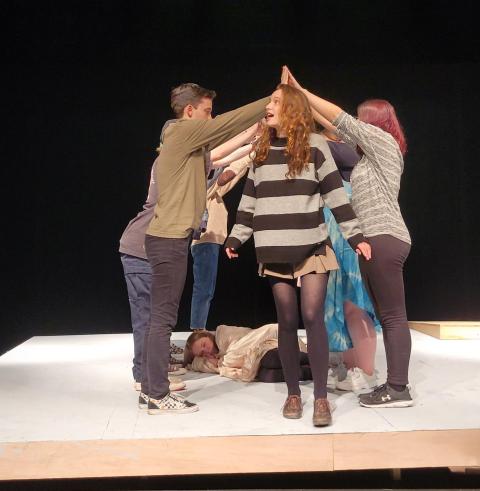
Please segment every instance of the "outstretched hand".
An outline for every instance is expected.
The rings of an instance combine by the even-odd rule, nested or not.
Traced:
[[[359,255],[363,255],[363,256],[367,261],[371,259],[372,255],[371,254],[371,247],[369,243],[365,242],[362,242],[357,245],[356,249],[356,253]]]
[[[234,259],[238,257],[238,253],[235,252],[235,249],[231,248],[226,248],[225,251],[229,259]]]
[[[283,66],[282,69],[282,73],[281,82],[289,85],[297,89],[301,90],[302,88],[300,84],[297,81],[287,66]]]

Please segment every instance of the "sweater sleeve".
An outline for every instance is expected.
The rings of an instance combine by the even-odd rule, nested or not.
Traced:
[[[360,229],[358,220],[350,204],[347,194],[344,189],[341,177],[337,167],[330,152],[326,152],[325,155],[317,148],[314,155],[320,186],[320,192],[325,203],[332,212],[339,227],[343,235],[354,251],[359,243],[366,241]]]
[[[237,249],[250,238],[253,232],[253,220],[256,203],[256,192],[255,188],[253,166],[249,168],[249,172],[245,183],[241,200],[238,209],[236,217],[236,223],[225,243],[225,248]]]
[[[185,143],[189,145],[192,152],[207,145],[214,148],[237,135],[261,119],[265,112],[265,107],[268,103],[271,97],[267,97],[220,115],[208,120],[200,120],[194,119],[182,120],[182,138]]]
[[[248,169],[248,165],[251,163],[251,159],[248,155],[238,160],[233,162],[229,166],[225,168],[223,172],[228,170],[232,171],[236,175],[231,180],[222,186],[220,186],[216,183],[218,195],[223,197],[231,190],[246,173]]]
[[[373,125],[361,121],[344,112],[342,112],[333,122],[337,129],[337,132],[345,142],[358,146],[368,158],[370,163],[383,173],[385,170],[385,166],[392,166],[392,171],[403,172],[403,162],[398,145],[394,138],[387,132]],[[394,158],[384,158],[388,155]]]

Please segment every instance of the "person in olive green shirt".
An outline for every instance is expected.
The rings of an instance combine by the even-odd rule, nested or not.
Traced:
[[[263,117],[269,97],[262,99],[211,119],[212,103],[216,93],[189,82],[173,89],[171,95],[171,106],[178,120],[167,128],[156,168],[156,179],[158,196],[152,219],[146,233],[145,248],[152,270],[150,325],[145,334],[142,367],[142,388],[139,398],[139,407],[148,409],[148,414],[177,413],[189,413],[199,410],[197,405],[169,391],[168,371],[170,336],[177,320],[179,304],[186,278],[189,245],[192,233],[200,224],[206,201],[206,153],[249,127]]]

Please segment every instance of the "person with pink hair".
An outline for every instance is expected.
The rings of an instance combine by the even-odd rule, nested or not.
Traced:
[[[411,248],[411,238],[402,216],[398,201],[401,177],[404,166],[404,156],[407,150],[406,140],[394,108],[388,101],[380,99],[366,100],[357,107],[357,118],[348,114],[335,104],[319,97],[300,86],[288,68],[283,67],[282,81],[302,91],[310,103],[314,117],[325,129],[334,131],[340,138],[358,151],[362,157],[351,172],[352,207],[359,220],[360,226],[372,249],[372,257],[369,262],[359,258],[362,277],[382,326],[387,362],[387,381],[367,393],[359,396],[360,405],[367,407],[407,407],[414,404],[408,386],[408,372],[411,349],[411,339],[406,312],[403,273],[403,267]]]

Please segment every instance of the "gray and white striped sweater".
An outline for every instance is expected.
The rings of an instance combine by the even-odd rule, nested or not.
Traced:
[[[324,137],[317,134],[311,134],[310,139],[311,152],[309,165],[302,173],[294,178],[285,178],[288,171],[285,153],[286,139],[276,139],[272,141],[267,159],[260,166],[253,164],[249,171],[238,210],[236,222],[224,246],[237,249],[254,234],[257,261],[261,263],[297,263],[314,254],[325,254],[325,244],[329,241],[327,227],[324,221],[323,209],[324,203],[330,208],[344,235],[354,250],[357,244],[365,240],[360,230],[358,221],[350,205],[342,184],[342,180]]]
[[[402,216],[398,201],[401,177],[404,166],[403,158],[398,145],[393,136],[378,127],[359,121],[343,111],[333,123],[337,127],[337,131],[343,140],[354,148],[359,147],[364,155],[354,168],[351,175],[352,197],[352,206],[359,220],[361,228],[366,237],[370,237],[385,234],[395,237],[411,245],[411,238]]]

